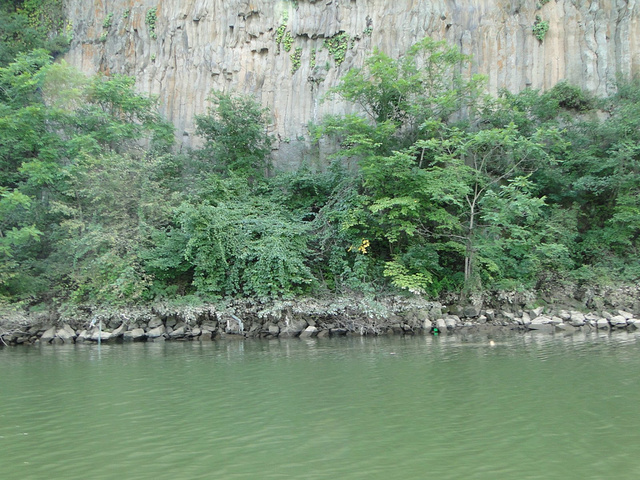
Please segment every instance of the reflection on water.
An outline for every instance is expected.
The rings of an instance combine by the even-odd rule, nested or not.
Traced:
[[[422,479],[554,479],[640,479],[640,464],[633,453],[640,447],[640,420],[633,410],[640,388],[635,373],[640,365],[640,334],[624,332],[564,335],[501,333],[439,336],[267,340],[109,345],[48,346],[0,349],[0,463],[3,479],[193,479],[197,478]]]

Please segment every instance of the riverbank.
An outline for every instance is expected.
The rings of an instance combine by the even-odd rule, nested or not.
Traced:
[[[443,334],[464,331],[495,329],[547,332],[577,332],[595,330],[640,329],[640,290],[634,286],[613,289],[558,291],[552,296],[529,292],[498,292],[470,298],[463,305],[455,295],[435,302],[419,298],[391,297],[376,299],[361,297],[344,297],[321,300],[305,298],[295,300],[263,302],[238,300],[217,304],[184,305],[180,306],[160,303],[144,307],[118,308],[84,306],[62,311],[31,312],[5,309],[0,315],[0,345],[80,343],[84,342],[209,341],[225,339],[296,337],[318,337],[352,335],[425,334],[436,330]]]

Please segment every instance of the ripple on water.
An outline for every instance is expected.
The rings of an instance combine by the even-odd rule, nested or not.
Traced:
[[[110,479],[243,478],[373,479],[618,478],[640,478],[640,472],[632,452],[640,446],[637,434],[640,421],[627,409],[640,394],[640,386],[631,374],[639,365],[638,334],[598,334],[586,335],[535,335],[354,338],[231,342],[104,345],[100,350],[87,346],[0,350],[0,406],[0,460],[4,479]]]

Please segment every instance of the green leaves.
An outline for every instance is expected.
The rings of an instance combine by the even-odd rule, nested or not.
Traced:
[[[393,59],[378,50],[366,60],[364,68],[354,68],[347,73],[337,87],[332,88],[330,92],[356,104],[376,123],[390,121],[399,126],[404,124],[414,129],[424,118],[431,117],[446,119],[472,97],[471,93],[479,80],[463,81],[456,72],[462,66],[469,62],[470,57],[463,55],[454,47],[449,46],[446,42],[426,38],[411,47],[407,53],[398,59]]]
[[[220,202],[217,206],[184,204],[178,210],[178,220],[182,233],[187,240],[183,253],[184,257],[194,270],[194,284],[198,291],[206,295],[228,295],[243,294],[261,297],[286,296],[303,292],[312,281],[312,276],[305,260],[307,253],[307,227],[294,221],[272,204],[259,200],[247,201]]]
[[[196,116],[197,134],[204,138],[206,144],[196,153],[209,167],[213,171],[220,173],[231,172],[246,177],[264,177],[270,164],[269,159],[272,140],[266,131],[265,124],[266,110],[261,108],[251,97],[235,96],[214,92],[211,98],[213,105],[207,115]]]
[[[392,285],[398,288],[406,290],[414,294],[419,295],[425,294],[429,286],[432,282],[432,276],[428,271],[424,271],[415,273],[410,273],[406,267],[397,261],[391,261],[385,263],[384,275],[391,278]]]
[[[493,277],[493,281],[499,284],[507,280],[511,286],[516,285],[530,288],[543,273],[565,269],[571,265],[568,248],[560,242],[552,226],[547,223],[545,214],[546,204],[544,198],[536,197],[531,194],[533,186],[528,177],[515,177],[507,185],[503,185],[497,190],[488,192],[481,201],[482,209],[481,220],[484,226],[477,239],[477,248],[485,263],[489,261],[495,271],[490,273]]]

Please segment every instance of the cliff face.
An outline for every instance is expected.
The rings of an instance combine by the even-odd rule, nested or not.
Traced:
[[[563,79],[601,95],[612,92],[617,73],[629,76],[640,72],[640,14],[637,0],[514,0],[80,0],[64,0],[75,35],[66,61],[87,73],[120,73],[135,76],[139,90],[158,95],[164,113],[175,125],[185,147],[193,141],[194,115],[205,112],[211,89],[250,93],[270,109],[273,122],[270,128],[280,141],[278,158],[282,166],[301,161],[306,125],[328,113],[344,113],[348,107],[335,101],[321,102],[324,95],[350,67],[359,66],[375,47],[394,57],[425,36],[446,40],[474,57],[473,72],[488,75],[488,90],[495,93],[502,86],[515,92],[527,87],[546,89]],[[550,24],[542,42],[533,35],[532,27],[537,18]],[[327,39],[333,43],[331,47],[324,46]]]

